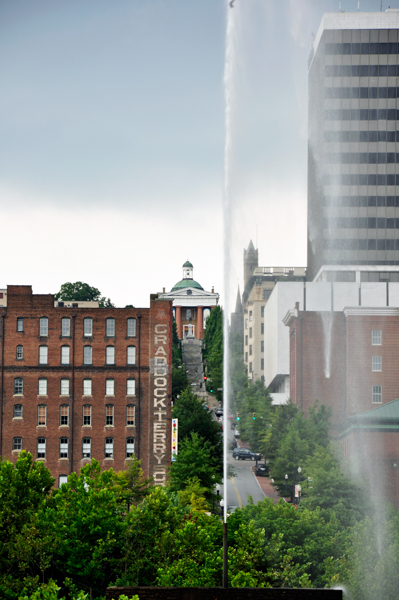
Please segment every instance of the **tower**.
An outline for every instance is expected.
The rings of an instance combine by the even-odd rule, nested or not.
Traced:
[[[399,265],[399,128],[396,121],[399,116],[397,108],[399,65],[399,9],[389,9],[383,13],[330,13],[324,15],[314,43],[309,66],[309,149],[308,172],[308,279],[313,280],[323,265]]]
[[[244,249],[244,290],[250,278],[253,274],[254,270],[258,265],[258,251],[254,246],[251,239],[247,249]]]

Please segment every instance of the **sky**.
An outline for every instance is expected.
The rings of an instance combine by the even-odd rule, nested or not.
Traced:
[[[10,284],[32,285],[34,293],[56,293],[65,281],[83,281],[99,289],[118,306],[149,307],[149,295],[172,287],[182,276],[182,264],[188,259],[194,264],[194,278],[205,288],[229,295],[242,283],[243,251],[251,239],[259,250],[260,266],[306,266],[307,66],[312,31],[316,34],[323,12],[357,11],[359,0],[234,0],[232,9],[226,0],[0,0],[0,201],[3,255],[0,289]],[[380,11],[381,0],[360,0],[360,11]],[[399,0],[382,1],[382,9],[399,7]],[[223,276],[226,255],[231,266],[225,288]],[[230,51],[225,78],[226,44]]]

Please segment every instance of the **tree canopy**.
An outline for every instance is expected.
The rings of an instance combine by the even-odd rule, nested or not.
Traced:
[[[106,308],[114,306],[109,298],[101,297],[101,293],[97,288],[93,287],[86,283],[80,282],[72,283],[69,282],[62,284],[60,290],[55,295],[55,300],[72,301],[98,301],[101,308]]]

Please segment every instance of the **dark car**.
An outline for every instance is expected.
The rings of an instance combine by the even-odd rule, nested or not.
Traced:
[[[246,460],[248,459],[253,461],[262,459],[263,455],[260,453],[255,453],[246,448],[236,448],[233,452],[233,457],[237,460]]]
[[[255,469],[255,474],[258,476],[263,476],[267,477],[269,474],[269,469],[267,465],[263,464],[259,464]]]
[[[233,450],[236,448],[237,448],[237,442],[236,440],[232,440],[230,443],[230,449]]]
[[[223,408],[218,407],[214,409],[214,412],[217,417],[219,417],[223,416]]]

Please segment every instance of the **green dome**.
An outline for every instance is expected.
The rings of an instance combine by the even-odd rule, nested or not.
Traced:
[[[193,266],[191,262],[187,260],[183,265],[183,268],[188,267],[193,268]]]
[[[173,291],[190,287],[198,289],[203,290],[203,288],[199,283],[192,279],[182,279],[182,280],[175,284],[172,289],[171,291]]]

